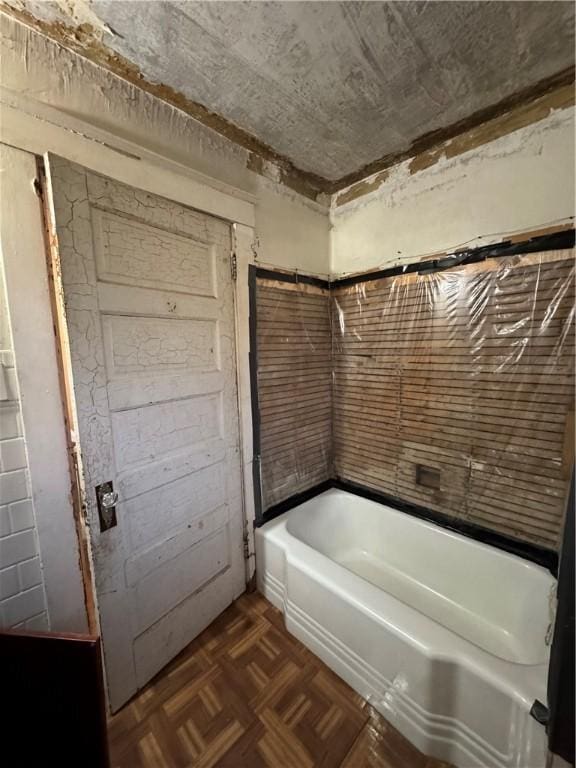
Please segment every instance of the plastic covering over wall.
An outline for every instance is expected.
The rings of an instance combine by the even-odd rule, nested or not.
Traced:
[[[338,478],[444,515],[455,522],[469,523],[517,540],[556,550],[562,528],[566,494],[574,459],[574,261],[572,249],[492,258],[443,271],[404,274],[332,286],[330,292],[322,287],[258,278],[256,292],[256,325],[262,497],[262,511],[329,478]]]
[[[336,476],[511,537],[553,549],[558,546],[573,458],[574,428],[574,252],[565,250],[496,258],[429,274],[412,273],[332,288],[334,347],[334,451]]]
[[[260,433],[262,507],[264,511],[289,497],[308,489],[332,477],[332,437],[331,432],[332,388],[331,344],[329,291],[309,284],[258,279],[256,287],[257,339],[257,369]]]

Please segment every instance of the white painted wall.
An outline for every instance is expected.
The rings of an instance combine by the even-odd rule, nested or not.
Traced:
[[[10,593],[0,605],[0,619],[7,626],[22,625],[29,629],[49,628],[61,632],[81,632],[87,629],[83,584],[79,568],[79,550],[71,501],[66,438],[56,357],[40,203],[34,187],[37,172],[35,158],[30,153],[0,144],[0,180],[2,191],[0,198],[0,264],[6,291],[0,302],[4,307],[3,355],[8,363],[9,399],[5,405],[7,422],[1,424],[0,441],[0,504],[5,536],[0,539],[0,569],[0,579]]]
[[[408,262],[436,252],[450,250],[464,244],[476,246],[501,240],[502,234],[534,230],[549,223],[567,220],[574,215],[574,125],[575,113],[572,107],[552,113],[545,119],[449,160],[442,159],[430,168],[409,174],[409,160],[394,167],[389,176],[376,191],[332,210],[332,240],[331,273],[337,275]]]
[[[20,396],[14,361],[12,336],[4,283],[2,258],[0,254],[0,627],[22,627],[35,630],[47,629],[49,625],[42,569],[22,418]]]

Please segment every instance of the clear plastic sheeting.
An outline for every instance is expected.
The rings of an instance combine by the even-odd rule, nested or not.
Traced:
[[[332,436],[331,432],[332,378],[329,290],[319,286],[258,278],[256,285],[256,330],[258,401],[261,463],[260,476],[263,511],[284,500],[332,477]]]
[[[399,500],[444,515],[453,524],[472,524],[512,539],[556,550],[563,525],[566,495],[574,459],[574,252],[568,249],[493,258],[440,271],[412,272],[327,287],[258,277],[256,285],[257,374],[260,433],[262,511],[333,477]]]
[[[571,249],[494,258],[444,271],[406,274],[332,288],[334,469],[337,476],[388,495],[516,539],[555,549],[561,533],[566,495],[574,458],[574,263]]]

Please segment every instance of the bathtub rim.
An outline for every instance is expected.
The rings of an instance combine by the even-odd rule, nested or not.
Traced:
[[[546,701],[546,685],[550,654],[550,648],[546,647],[545,660],[537,664],[524,664],[500,658],[470,641],[341,565],[292,534],[288,529],[289,512],[297,510],[295,506],[261,526],[257,531],[257,537],[267,538],[283,550],[286,561],[295,566],[324,586],[336,592],[344,598],[354,600],[354,607],[394,634],[415,647],[431,661],[453,662],[468,667],[484,681],[512,698],[529,712],[535,700]],[[332,488],[313,497],[330,494],[332,490],[347,492],[340,488]],[[382,615],[382,602],[391,609],[387,616]],[[259,578],[266,578],[266,569],[264,565]],[[390,613],[396,621],[392,623]],[[417,635],[425,635],[425,640]],[[518,557],[510,553],[509,557]],[[519,558],[525,564],[525,559]]]
[[[486,545],[544,568],[556,579],[558,578],[559,556],[558,552],[533,543],[521,541],[468,521],[460,521],[445,514],[420,505],[416,505],[361,484],[338,478],[333,478],[324,481],[306,490],[292,496],[270,507],[254,520],[254,526],[256,530],[296,507],[332,489],[341,490],[356,496],[367,499],[425,521],[482,544]]]

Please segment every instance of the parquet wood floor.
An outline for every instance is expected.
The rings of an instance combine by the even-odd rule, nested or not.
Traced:
[[[286,631],[281,614],[257,593],[243,595],[233,604],[127,705],[109,721],[109,738],[112,768],[317,768],[449,768],[447,765],[423,756],[316,657]]]

